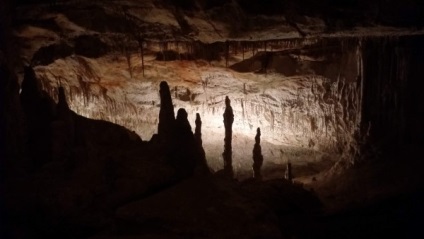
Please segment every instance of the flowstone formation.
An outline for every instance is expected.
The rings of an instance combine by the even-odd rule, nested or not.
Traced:
[[[225,111],[223,115],[224,121],[225,132],[224,145],[224,151],[222,155],[223,156],[224,164],[224,171],[227,176],[232,177],[233,177],[234,171],[233,173],[232,156],[232,125],[234,121],[234,117],[233,110],[231,106],[231,102],[228,96],[226,96],[225,101]]]

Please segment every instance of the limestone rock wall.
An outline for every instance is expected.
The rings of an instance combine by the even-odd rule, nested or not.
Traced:
[[[56,88],[60,85],[66,89],[70,108],[85,117],[107,120],[124,126],[136,132],[144,139],[149,139],[156,132],[157,118],[160,104],[158,92],[161,79],[168,81],[175,110],[184,107],[193,126],[197,112],[203,119],[203,142],[207,157],[219,160],[223,147],[224,132],[222,115],[225,109],[224,99],[227,94],[231,98],[234,112],[234,161],[243,163],[251,158],[251,152],[242,149],[247,145],[253,144],[250,140],[257,127],[261,127],[263,140],[269,144],[264,146],[264,157],[275,162],[281,162],[280,148],[290,147],[345,156],[350,159],[358,152],[356,134],[358,130],[361,117],[362,50],[360,40],[339,38],[334,39],[299,41],[274,41],[274,48],[262,48],[249,55],[232,47],[243,44],[232,41],[229,56],[230,68],[225,68],[226,60],[206,62],[202,59],[163,61],[159,61],[151,57],[145,62],[145,76],[140,69],[140,60],[138,55],[133,55],[131,59],[135,64],[132,77],[128,73],[125,58],[110,55],[94,59],[81,56],[73,56],[58,60],[47,66],[36,67],[39,76],[42,80],[44,89],[53,96],[57,95]],[[225,49],[226,42],[218,43],[217,49]]]

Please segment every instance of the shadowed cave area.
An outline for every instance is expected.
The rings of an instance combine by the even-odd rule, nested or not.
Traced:
[[[218,0],[74,1],[20,0],[5,1],[0,10],[1,153],[0,160],[0,238],[337,238],[377,238],[384,237],[415,238],[421,234],[424,195],[423,186],[424,106],[422,100],[424,57],[423,2],[415,0],[405,1],[322,1],[308,0],[296,1]]]

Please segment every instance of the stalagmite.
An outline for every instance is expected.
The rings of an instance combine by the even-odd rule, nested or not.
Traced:
[[[159,90],[160,95],[161,105],[159,114],[158,135],[160,139],[160,140],[164,140],[169,139],[169,138],[172,134],[172,130],[175,122],[175,118],[173,105],[168,84],[164,81],[163,80],[160,84],[160,92]]]
[[[202,135],[201,131],[202,123],[199,113],[196,113],[196,117],[195,124],[196,124],[194,136],[196,143],[198,151],[198,156],[199,160],[197,163],[196,172],[201,175],[206,175],[210,174],[210,171],[208,165],[207,166],[206,155],[204,149],[202,145]]]
[[[202,136],[201,131],[202,123],[199,113],[196,113],[196,117],[195,124],[196,124],[194,136],[196,141],[199,146],[202,146],[202,138],[201,138]]]
[[[224,147],[223,157],[224,161],[224,171],[227,177],[228,176],[233,177],[232,156],[232,125],[234,121],[234,117],[233,110],[230,103],[230,99],[226,95],[225,102],[226,106],[224,114],[223,114],[225,130]]]
[[[293,178],[292,171],[292,167],[290,162],[287,162],[287,164],[285,174],[285,179],[286,179],[291,182]]]
[[[192,132],[190,124],[188,120],[188,115],[185,109],[181,108],[180,108],[177,113],[177,116],[175,121],[175,125],[176,133],[179,137],[184,139],[188,138],[192,138]]]
[[[257,131],[255,138],[255,144],[253,150],[253,162],[254,160],[253,167],[253,177],[256,179],[261,180],[262,178],[261,171],[261,167],[263,163],[263,156],[261,150],[260,140],[261,132],[259,127],[258,126]]]
[[[166,145],[170,151],[168,152],[171,159],[171,162],[176,169],[179,175],[185,177],[192,175],[197,164],[198,160],[198,156],[196,144],[194,138],[189,121],[188,120],[188,115],[185,109],[180,108],[177,113],[173,131],[172,143]]]

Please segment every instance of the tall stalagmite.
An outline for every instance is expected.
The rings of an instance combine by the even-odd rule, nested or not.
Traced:
[[[170,156],[172,160],[172,163],[179,173],[183,176],[190,176],[193,172],[196,165],[197,157],[197,150],[194,138],[189,121],[188,120],[188,115],[185,109],[181,108],[177,111],[177,116],[175,122],[174,134],[172,139],[173,141],[171,148],[172,150]]]
[[[202,123],[201,118],[199,113],[196,113],[196,117],[195,124],[196,124],[195,131],[194,135],[198,151],[199,162],[195,171],[202,175],[209,174],[210,174],[206,159],[206,155],[204,149],[202,145],[202,135],[201,131]]]
[[[51,123],[53,119],[53,114],[54,104],[53,100],[44,93],[43,92],[32,68],[26,67],[24,71],[24,79],[22,83],[22,91],[20,95],[20,99],[28,129],[28,138],[27,143],[31,158],[33,159],[31,168],[35,170],[51,160]]]
[[[263,163],[263,156],[261,150],[260,140],[261,132],[259,127],[258,126],[257,131],[255,138],[255,144],[253,150],[253,162],[254,160],[253,167],[253,178],[261,180],[262,178],[261,171],[261,167]]]
[[[223,114],[225,130],[224,147],[223,157],[224,161],[224,171],[226,175],[231,177],[233,176],[232,157],[232,125],[234,121],[234,117],[233,110],[230,103],[231,103],[229,98],[230,97],[226,96],[225,101],[226,106],[224,114]]]
[[[195,139],[198,145],[201,146],[202,146],[202,135],[201,131],[202,123],[200,116],[200,114],[198,113],[196,113],[196,117],[195,124],[196,125],[195,130],[195,134],[194,132]]]
[[[158,133],[160,140],[166,140],[170,138],[172,134],[172,130],[174,127],[175,121],[175,117],[173,105],[171,96],[168,84],[164,81],[163,80],[160,84],[160,92],[159,90],[160,95],[161,105],[159,115]]]

